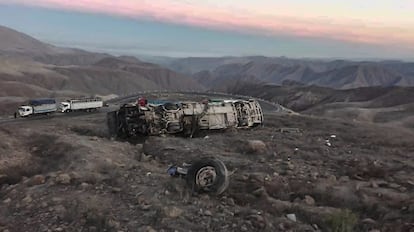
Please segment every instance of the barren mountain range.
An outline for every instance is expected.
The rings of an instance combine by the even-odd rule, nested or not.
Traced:
[[[169,68],[178,72],[193,76],[207,87],[220,90],[225,90],[226,86],[221,82],[224,80],[231,83],[238,80],[244,80],[259,81],[265,83],[281,84],[284,80],[291,80],[309,85],[315,85],[329,87],[339,89],[348,89],[361,87],[378,86],[414,86],[414,63],[395,61],[367,62],[363,62],[340,60],[292,59],[281,57],[269,57],[253,56],[251,57],[232,57],[210,58],[189,58],[169,60],[162,62],[158,62]]]
[[[5,27],[0,27],[0,101],[2,113],[7,112],[18,104],[25,101],[29,98],[40,97],[74,97],[96,95],[116,95],[136,92],[142,90],[161,90],[166,89],[183,90],[204,89],[201,85],[192,78],[172,71],[154,64],[146,63],[132,57],[117,57],[106,54],[89,52],[77,49],[62,48],[43,43],[29,36]]]
[[[353,102],[355,96],[371,93],[379,96],[386,91],[394,103],[379,101],[377,107],[391,107],[400,104],[412,102],[412,88],[390,88],[394,86],[414,86],[414,63],[397,61],[363,62],[341,60],[293,59],[282,57],[264,57],[260,56],[207,58],[158,58],[150,60],[159,64],[145,62],[133,57],[122,56],[118,57],[101,53],[94,53],[76,49],[58,47],[41,42],[29,36],[11,29],[0,26],[0,95],[1,113],[7,113],[29,98],[42,97],[75,97],[93,95],[120,95],[145,90],[201,90],[210,89],[234,92],[263,97],[300,111],[315,111],[317,106],[343,102]],[[318,112],[323,115],[327,112],[319,107]],[[287,87],[286,83],[295,83]]]

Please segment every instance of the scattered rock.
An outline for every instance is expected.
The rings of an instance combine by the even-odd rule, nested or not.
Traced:
[[[263,141],[259,140],[249,140],[248,142],[247,140],[246,151],[246,152],[250,153],[254,153],[258,154],[265,153],[267,149],[267,147],[265,143]]]
[[[366,218],[361,221],[361,222],[365,224],[376,224],[376,221],[370,218]]]
[[[113,193],[116,193],[121,192],[121,188],[115,187],[113,187],[112,190]]]
[[[152,156],[150,155],[146,155],[146,154],[142,152],[140,156],[140,157],[139,161],[147,162],[151,160],[152,158]]]
[[[290,220],[294,222],[297,222],[297,219],[295,214],[287,214],[286,217]]]
[[[252,214],[254,215],[250,215],[249,218],[253,223],[254,226],[258,228],[261,228],[262,229],[266,227],[266,222],[262,215]]]
[[[164,207],[164,213],[167,217],[172,218],[176,218],[182,215],[183,211],[183,210],[175,206],[171,206],[173,207]]]
[[[205,210],[204,213],[205,216],[213,216],[212,212],[209,210]]]
[[[63,173],[65,174],[59,174],[56,178],[56,182],[59,184],[70,184],[71,180],[71,176],[70,178],[69,174]]]
[[[234,206],[235,204],[234,199],[232,198],[228,198],[227,200],[227,204],[230,206]]]
[[[27,204],[32,202],[33,200],[31,196],[29,195],[26,196],[26,197],[22,199],[22,202]]]
[[[315,201],[314,198],[310,197],[312,196],[306,195],[304,199],[304,203],[308,205],[312,205],[311,206],[315,205]]]
[[[337,180],[336,176],[332,175],[328,175],[327,177],[327,181],[331,183],[336,183],[337,181]]]
[[[398,212],[394,211],[391,211],[386,214],[385,215],[383,218],[385,220],[396,220],[400,218],[401,218],[401,216]]]
[[[146,204],[142,204],[141,206],[140,204],[140,209],[145,210],[143,211],[149,210],[152,206],[153,205]]]
[[[31,186],[43,184],[45,183],[45,176],[43,175],[36,175],[32,177],[29,183],[29,185],[33,185]]]
[[[52,200],[54,202],[59,202],[63,201],[63,199],[58,197],[53,197]]]
[[[399,184],[394,183],[390,183],[389,186],[391,188],[397,189],[401,187]]]
[[[120,228],[120,223],[118,221],[111,219],[109,220],[108,221],[108,226],[111,228],[116,229]]]
[[[7,204],[11,202],[11,200],[12,199],[8,198],[2,201],[4,202],[2,203]]]
[[[259,197],[265,194],[266,192],[266,190],[263,186],[259,188],[252,192],[252,194],[258,197]]]

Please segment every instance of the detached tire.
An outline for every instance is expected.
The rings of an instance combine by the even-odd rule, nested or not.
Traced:
[[[217,195],[221,194],[228,188],[229,182],[229,178],[227,169],[225,165],[221,160],[214,158],[204,158],[194,162],[189,168],[186,176],[186,180],[188,185],[194,192],[205,193],[211,193]]]

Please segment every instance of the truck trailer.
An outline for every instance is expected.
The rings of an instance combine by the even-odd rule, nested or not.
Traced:
[[[18,110],[19,116],[24,117],[30,116],[32,115],[49,114],[53,113],[57,111],[56,103],[55,99],[34,99],[29,101],[28,105],[23,105],[18,108]]]
[[[103,107],[103,100],[100,98],[84,98],[80,99],[72,99],[64,101],[60,103],[60,108],[59,110],[63,113],[75,111],[93,111]]]

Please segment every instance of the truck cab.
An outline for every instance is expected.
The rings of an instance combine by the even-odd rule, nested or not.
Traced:
[[[72,109],[71,108],[70,102],[61,102],[60,105],[59,110],[63,113],[68,112]]]
[[[22,117],[26,117],[33,114],[33,108],[30,106],[20,106],[18,109],[19,116]]]

